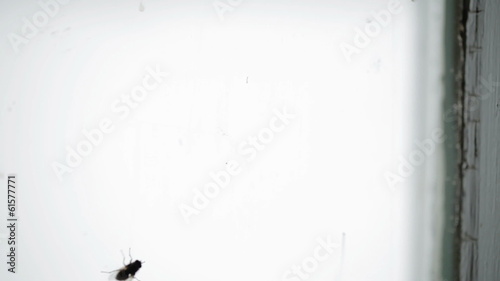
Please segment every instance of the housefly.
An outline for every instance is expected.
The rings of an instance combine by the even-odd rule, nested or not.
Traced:
[[[122,250],[123,262],[123,267],[119,269],[112,271],[108,272],[102,271],[104,273],[110,273],[109,280],[126,280],[128,281],[134,279],[140,280],[135,277],[135,275],[141,267],[144,262],[145,261],[141,261],[137,260],[133,261],[133,260],[130,253],[130,248],[129,250],[129,254],[130,260],[129,264],[125,264],[125,255],[124,257],[123,252]]]

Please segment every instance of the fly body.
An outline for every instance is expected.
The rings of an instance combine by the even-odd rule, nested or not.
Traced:
[[[142,261],[138,260],[132,261],[133,260],[130,254],[130,248],[129,251],[130,260],[129,264],[125,264],[125,257],[123,256],[123,262],[124,266],[121,268],[110,272],[106,272],[102,271],[105,273],[111,273],[110,278],[108,279],[113,280],[121,280],[119,281],[136,279],[138,280],[135,276],[136,274],[142,266]],[[123,255],[123,251],[122,254]]]

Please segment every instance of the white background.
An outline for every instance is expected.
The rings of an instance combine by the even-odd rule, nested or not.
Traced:
[[[338,242],[345,233],[344,249],[335,251],[307,280],[407,280],[410,257],[408,231],[413,219],[405,198],[406,181],[391,189],[383,174],[392,169],[411,128],[405,109],[407,98],[405,74],[412,65],[406,51],[416,30],[412,13],[415,3],[402,1],[403,10],[349,63],[338,46],[343,42],[352,44],[355,31],[373,20],[372,11],[386,10],[389,1],[244,1],[219,18],[211,1],[143,1],[143,12],[138,1],[73,1],[61,6],[59,12],[16,54],[7,37],[11,33],[21,34],[22,19],[42,10],[35,1],[2,1],[1,18],[0,121],[1,218],[6,218],[6,182],[8,173],[18,174],[18,273],[10,274],[4,261],[0,267],[0,280],[107,280],[107,276],[99,271],[120,268],[122,259],[120,251],[131,247],[133,258],[146,261],[137,276],[142,281],[165,280],[230,281],[283,280],[283,273],[313,254],[318,238],[334,237]],[[240,162],[242,172],[187,225],[179,210],[179,204],[191,204],[194,189],[200,189],[211,180],[209,173],[223,170],[228,159]],[[115,128],[74,170],[59,181],[51,165],[55,162],[64,164],[68,146],[73,148],[85,138],[81,131],[95,129],[103,118],[111,118]],[[158,67],[171,75],[123,120],[112,109],[112,103],[141,83],[147,67]],[[296,117],[250,162],[236,151],[239,144],[267,127],[275,109],[282,110],[285,105]],[[7,230],[1,227],[1,260],[5,260]]]

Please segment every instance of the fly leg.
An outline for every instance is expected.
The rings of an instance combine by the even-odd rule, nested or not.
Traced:
[[[126,266],[125,261],[125,257],[122,249],[121,252],[123,258],[122,262],[124,266]]]
[[[131,248],[129,248],[129,251],[130,263],[132,263],[132,259],[133,260],[131,256]]]
[[[108,271],[101,271],[101,273],[112,273],[120,270],[119,268],[118,270]]]

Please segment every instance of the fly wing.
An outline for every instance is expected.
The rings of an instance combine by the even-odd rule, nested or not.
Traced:
[[[112,272],[108,275],[108,280],[110,281],[114,281],[118,280],[116,278],[118,273],[121,269],[117,270],[116,270]]]
[[[121,268],[123,269],[120,269],[110,273],[108,280],[113,281],[129,281],[133,279],[126,271],[125,268]]]

